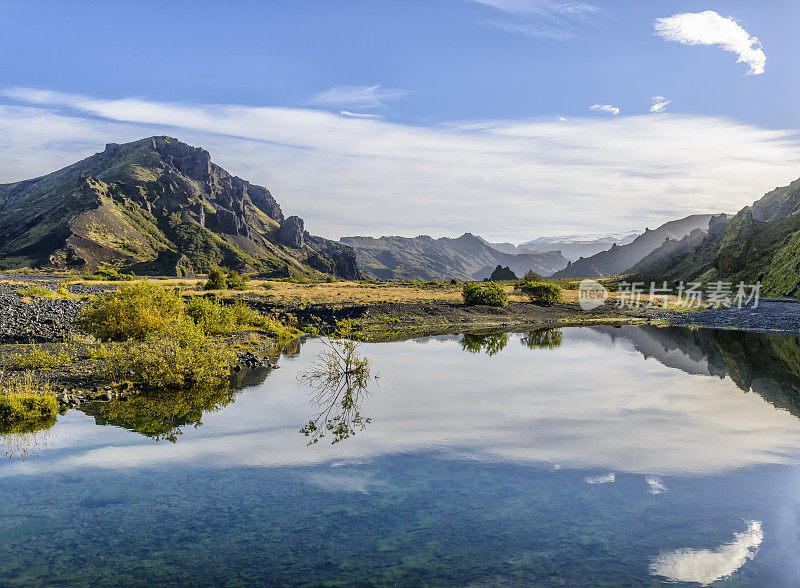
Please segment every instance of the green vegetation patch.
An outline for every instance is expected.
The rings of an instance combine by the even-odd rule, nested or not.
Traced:
[[[558,284],[547,282],[525,282],[519,288],[532,302],[548,306],[563,302],[563,296],[562,289]]]
[[[123,284],[115,292],[105,293],[84,310],[78,324],[83,330],[101,340],[123,341],[128,339],[143,340],[150,334],[170,331],[185,321],[184,301],[174,290],[170,290],[148,282],[137,282],[132,284]]]
[[[0,374],[0,433],[23,432],[40,428],[43,423],[55,423],[58,408],[58,404],[54,396],[50,394],[48,385],[35,383],[30,373],[26,373],[21,379],[9,379]]]
[[[168,333],[151,333],[141,341],[133,340],[121,343],[102,346],[92,351],[93,358],[100,361],[100,375],[110,381],[128,381],[149,389],[175,389],[219,387],[230,374],[230,370],[236,359],[236,352],[224,344],[207,338],[200,327],[189,320],[175,324]]]
[[[474,282],[466,282],[463,286],[462,294],[465,304],[470,305],[485,305],[497,307],[504,307],[508,305],[508,294],[501,286],[493,282],[476,283]]]
[[[56,353],[51,353],[36,345],[31,345],[30,349],[21,353],[13,353],[9,355],[6,361],[6,369],[14,371],[55,369],[68,367],[72,363],[73,359],[70,353],[62,348]]]

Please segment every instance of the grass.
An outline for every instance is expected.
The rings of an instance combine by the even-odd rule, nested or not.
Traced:
[[[73,360],[71,354],[67,351],[62,349],[56,353],[51,353],[34,344],[26,352],[10,354],[6,361],[6,369],[13,371],[38,370],[45,370],[63,368],[70,366]]]
[[[20,289],[16,290],[17,294],[23,297],[33,298],[54,299],[73,299],[78,298],[72,294],[65,288],[64,284],[60,284],[56,291],[40,285],[32,285],[25,289]]]
[[[27,372],[20,378],[13,379],[0,372],[0,433],[23,432],[37,428],[43,423],[54,422],[58,411],[58,404],[50,389],[48,384],[40,384],[34,381],[31,372]]]

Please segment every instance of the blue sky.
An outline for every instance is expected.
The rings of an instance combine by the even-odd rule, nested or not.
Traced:
[[[238,175],[268,185],[286,210],[303,215],[313,230],[334,237],[346,234],[456,235],[467,230],[494,238],[517,240],[562,233],[592,233],[642,228],[693,212],[732,211],[800,175],[799,116],[796,106],[800,55],[795,44],[800,2],[707,1],[701,2],[509,0],[272,0],[261,2],[56,2],[0,0],[0,133],[7,134],[0,150],[0,181],[12,181],[47,171],[99,150],[104,142],[129,140],[155,133],[172,135],[210,149],[215,160]],[[673,21],[673,37],[655,32],[657,19],[716,11],[717,15],[700,23],[702,35],[730,35],[729,46],[679,42],[696,21]],[[754,39],[741,63],[735,50],[748,35]],[[649,112],[657,95],[665,105],[659,112]]]

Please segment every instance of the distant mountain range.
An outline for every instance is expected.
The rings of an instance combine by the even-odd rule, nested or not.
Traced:
[[[466,233],[458,238],[433,238],[429,236],[406,237],[386,236],[380,238],[364,237],[342,237],[341,242],[355,249],[359,267],[365,273],[381,280],[407,279],[412,280],[481,280],[489,277],[498,265],[507,266],[519,277],[531,270],[545,277],[566,266],[568,261],[557,251],[509,254],[495,249],[484,240],[470,233]]]
[[[763,294],[775,296],[800,297],[800,180],[796,180],[788,186],[777,188],[737,213],[733,218],[716,218],[705,234],[690,234],[677,243],[667,243],[644,258],[634,268],[636,280],[696,280],[705,281],[722,280],[735,283],[743,281],[749,285],[761,280]]]
[[[648,255],[664,244],[666,240],[680,240],[696,230],[707,230],[713,215],[704,214],[702,215],[692,215],[678,220],[670,221],[653,230],[646,228],[644,233],[638,236],[629,243],[622,245],[613,244],[610,249],[595,254],[586,258],[581,258],[574,262],[570,262],[567,267],[553,274],[554,278],[580,278],[610,276],[622,274],[635,265]]]
[[[572,236],[541,237],[516,245],[509,243],[487,243],[492,247],[502,252],[511,254],[528,253],[543,251],[559,251],[569,261],[575,261],[581,257],[587,257],[608,249],[613,245],[624,245],[633,241],[639,235],[638,231],[619,234]]]
[[[359,277],[354,251],[348,246],[308,234],[299,216],[286,217],[268,190],[237,177],[211,162],[209,152],[160,135],[121,145],[108,143],[104,151],[46,176],[10,184],[0,184],[0,269],[33,266],[90,269],[109,264],[139,273],[183,275],[217,266],[274,277],[334,275],[345,278]]]

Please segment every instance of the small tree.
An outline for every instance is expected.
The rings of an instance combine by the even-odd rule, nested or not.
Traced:
[[[535,272],[530,268],[525,274],[523,278],[523,282],[542,282],[542,276]]]
[[[504,307],[508,305],[508,294],[501,286],[493,282],[476,283],[474,282],[466,282],[463,286],[462,294],[465,304],[470,305],[477,305],[481,304],[491,306],[500,307]]]
[[[226,280],[227,288],[234,290],[246,290],[248,286],[247,285],[248,278],[241,276],[236,270],[231,270],[228,274]]]
[[[555,283],[543,282],[526,282],[520,288],[523,293],[528,296],[532,302],[548,306],[564,301],[561,287]]]
[[[204,290],[224,290],[228,288],[226,276],[220,268],[213,268],[208,275],[208,280],[204,286]]]

